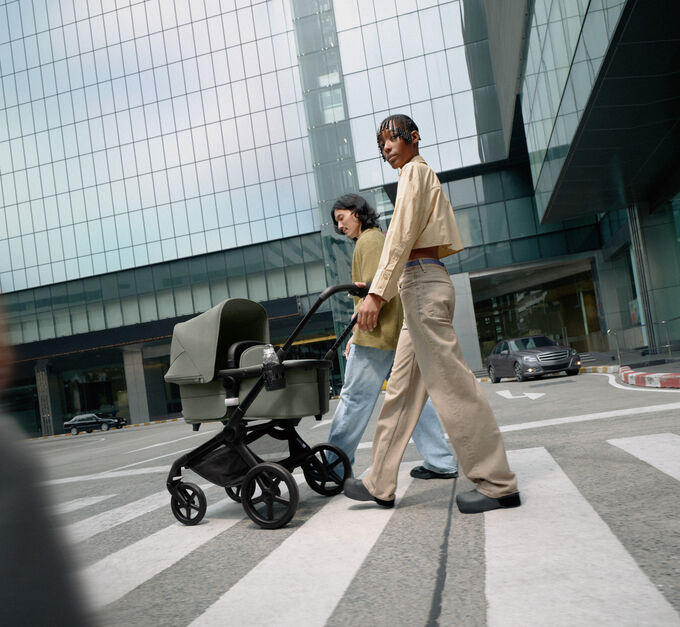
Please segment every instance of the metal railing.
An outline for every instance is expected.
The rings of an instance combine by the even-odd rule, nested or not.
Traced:
[[[618,329],[608,328],[605,334],[613,339],[618,363],[622,366],[622,354],[628,353],[631,358],[635,356],[639,357],[651,355],[660,355],[667,353],[668,359],[673,359],[674,344],[670,337],[669,324],[680,319],[680,315],[657,322],[653,322],[649,325],[643,324]],[[655,337],[665,336],[665,344],[650,346],[646,340],[646,328],[658,326],[663,333]],[[676,354],[680,348],[680,340],[675,347]],[[628,336],[628,339],[621,340],[619,336]]]

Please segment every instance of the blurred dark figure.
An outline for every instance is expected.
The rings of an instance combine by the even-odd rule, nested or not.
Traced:
[[[28,455],[21,442],[22,435],[9,417],[5,415],[1,402],[2,391],[9,385],[11,377],[12,350],[7,341],[2,310],[0,308],[0,478],[0,611],[0,624],[4,627],[24,626],[77,627],[93,624],[84,608],[63,542],[55,526],[55,520],[48,515],[46,494],[38,485],[41,477],[36,464]]]

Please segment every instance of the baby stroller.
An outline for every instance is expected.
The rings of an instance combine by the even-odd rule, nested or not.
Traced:
[[[165,380],[179,385],[184,420],[197,430],[202,422],[221,421],[224,427],[217,435],[173,463],[167,479],[167,487],[171,495],[171,509],[177,520],[186,525],[197,525],[203,518],[207,508],[205,493],[198,485],[182,480],[182,468],[188,468],[213,484],[224,487],[229,498],[241,503],[247,515],[261,527],[272,529],[284,526],[293,518],[299,501],[299,489],[291,472],[299,466],[308,485],[319,494],[329,496],[341,493],[345,477],[352,476],[349,460],[343,450],[326,443],[310,447],[295,430],[302,417],[313,415],[318,421],[329,409],[329,373],[336,350],[354,325],[354,317],[323,359],[287,360],[294,340],[321,304],[332,295],[344,291],[363,298],[369,289],[347,284],[329,287],[322,293],[275,355],[269,346],[269,327],[265,308],[247,299],[231,298],[195,317],[174,327],[171,348],[171,361]],[[289,455],[275,462],[265,461],[248,446],[264,436],[287,442]],[[270,363],[262,362],[269,352]]]

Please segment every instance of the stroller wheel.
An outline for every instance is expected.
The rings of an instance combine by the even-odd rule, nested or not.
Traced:
[[[309,455],[302,465],[302,469],[307,483],[313,490],[322,495],[329,496],[339,494],[342,490],[345,478],[351,477],[351,465],[345,452],[337,447],[330,444],[321,444],[313,447]]]
[[[241,494],[242,490],[242,484],[237,486],[226,486],[225,489],[227,496],[237,503],[242,503],[242,498]],[[252,483],[251,486],[251,490],[255,488],[256,484]]]
[[[263,462],[250,469],[242,483],[241,496],[243,507],[248,516],[261,527],[271,529],[282,527],[293,518],[299,501],[299,493],[297,484],[290,473],[281,465],[270,462]],[[282,489],[282,482],[287,491],[287,495]]]
[[[203,490],[193,483],[181,483],[176,488],[171,497],[171,509],[177,520],[185,525],[192,526],[198,524],[203,518],[206,512],[207,506],[207,502]]]
[[[241,485],[235,487],[227,486],[226,485],[225,489],[227,496],[237,503],[241,503]]]

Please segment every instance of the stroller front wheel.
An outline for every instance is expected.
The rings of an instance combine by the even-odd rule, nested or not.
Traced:
[[[171,497],[171,510],[176,519],[184,525],[191,526],[198,524],[203,518],[207,509],[207,503],[205,495],[202,489],[193,483],[181,483],[176,487],[174,492]]]
[[[341,493],[346,478],[351,476],[351,465],[345,452],[333,445],[325,443],[314,446],[309,455],[302,465],[303,474],[308,485],[319,494],[326,496],[332,496]]]
[[[296,511],[299,500],[299,493],[297,484],[290,473],[281,465],[271,462],[265,462],[256,465],[248,471],[243,481],[240,495],[245,512],[255,523],[264,528],[271,529],[279,528],[287,524],[293,517]],[[282,482],[287,491],[287,495],[282,489]]]

